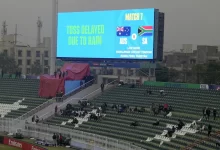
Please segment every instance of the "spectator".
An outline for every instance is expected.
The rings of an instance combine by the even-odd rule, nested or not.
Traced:
[[[207,108],[206,111],[206,116],[207,114],[206,120],[209,120],[210,114],[211,112],[209,108]]]
[[[58,102],[59,94],[59,92],[57,92],[56,95],[56,102]]]
[[[57,137],[55,133],[54,133],[52,137],[53,141],[54,148],[55,147],[57,147]]]
[[[56,78],[57,74],[56,70],[54,73],[54,77]]]
[[[59,80],[61,78],[62,74],[62,72],[60,72],[59,75]]]
[[[133,122],[129,125],[131,126],[135,127],[138,126],[139,123],[136,121]]]
[[[82,79],[81,81],[80,79],[80,87],[82,90],[83,86],[82,88],[83,83]]]
[[[59,136],[59,145],[62,146],[63,140],[63,138],[61,134]]]
[[[210,136],[211,135],[212,127],[209,123],[208,128],[208,136]]]
[[[60,145],[60,141],[59,138],[60,140],[59,136],[60,137],[58,133],[57,132],[56,137],[57,145]]]
[[[35,119],[36,125],[39,121],[39,118],[37,114],[36,117],[36,121]]]
[[[220,146],[220,135],[216,141],[216,147]]]
[[[164,90],[160,90],[160,95],[162,96],[164,92]]]
[[[203,118],[206,118],[206,107],[204,107],[203,110]]]
[[[65,78],[65,72],[62,73],[63,78]]]
[[[35,122],[35,114],[32,118],[32,122]]]
[[[55,107],[55,115],[57,115],[58,109],[57,104]]]
[[[104,83],[102,83],[101,86],[101,91],[104,92]]]
[[[167,103],[165,103],[164,106],[163,110],[164,108],[164,112],[166,112],[167,114],[168,108],[169,107]]]
[[[215,107],[213,111],[213,115],[214,121],[216,119],[217,111]]]
[[[185,125],[182,120],[178,119],[179,124],[178,122],[178,128],[176,129],[181,130],[184,125]]]
[[[156,119],[158,120],[154,123],[153,124],[154,126],[158,126],[159,124],[159,119]]]

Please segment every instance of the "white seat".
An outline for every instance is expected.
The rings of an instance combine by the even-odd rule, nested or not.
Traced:
[[[163,143],[163,141],[161,141],[159,145],[159,148]]]
[[[165,129],[161,135],[163,136],[167,134],[169,132],[166,130]]]
[[[68,122],[68,123],[72,123],[73,121],[73,119],[69,119]]]
[[[149,142],[153,140],[153,138],[148,137],[146,141]]]
[[[61,125],[66,125],[66,122],[62,122]]]

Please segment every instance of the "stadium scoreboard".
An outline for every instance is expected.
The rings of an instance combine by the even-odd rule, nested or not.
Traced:
[[[132,60],[130,59],[141,60],[150,60],[155,59],[156,56],[155,53],[157,45],[157,33],[158,19],[154,17],[158,15],[158,10],[153,8],[148,9],[141,9],[119,10],[98,11],[84,12],[66,12],[58,13],[57,36],[57,57],[60,58],[93,59],[125,59]]]

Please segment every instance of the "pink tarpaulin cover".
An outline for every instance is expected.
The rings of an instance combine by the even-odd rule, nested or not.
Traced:
[[[62,92],[60,91],[64,92],[65,86],[65,80],[64,78],[58,79],[53,77],[55,76],[46,75],[42,75],[41,77],[40,75],[40,81],[39,96],[42,97],[55,97],[57,92]]]
[[[67,80],[82,80],[85,76],[89,76],[90,74],[90,69],[89,64],[83,63],[65,63],[63,67],[61,69],[62,72],[66,72],[67,71],[66,81]]]

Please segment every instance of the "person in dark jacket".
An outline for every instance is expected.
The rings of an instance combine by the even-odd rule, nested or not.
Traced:
[[[203,111],[203,118],[206,118],[206,107],[204,107],[202,111]]]
[[[101,86],[101,91],[104,92],[104,83],[102,83]]]
[[[65,74],[66,75],[64,71],[62,74],[63,78],[65,78]]]
[[[212,131],[212,127],[209,123],[208,128],[208,136],[210,136]]]
[[[159,119],[156,119],[158,120],[154,123],[153,124],[154,126],[158,126],[159,124]]]
[[[217,111],[215,107],[213,110],[213,119],[215,120],[216,119]]]
[[[57,75],[57,74],[56,70],[54,73],[55,79]]]
[[[206,109],[206,113],[207,117],[206,120],[209,120],[210,114],[211,112],[209,108]]]
[[[53,144],[55,148],[57,145],[57,137],[55,133],[54,133],[52,137],[53,141]]]
[[[62,73],[63,72],[59,72],[59,79],[61,79]]]

